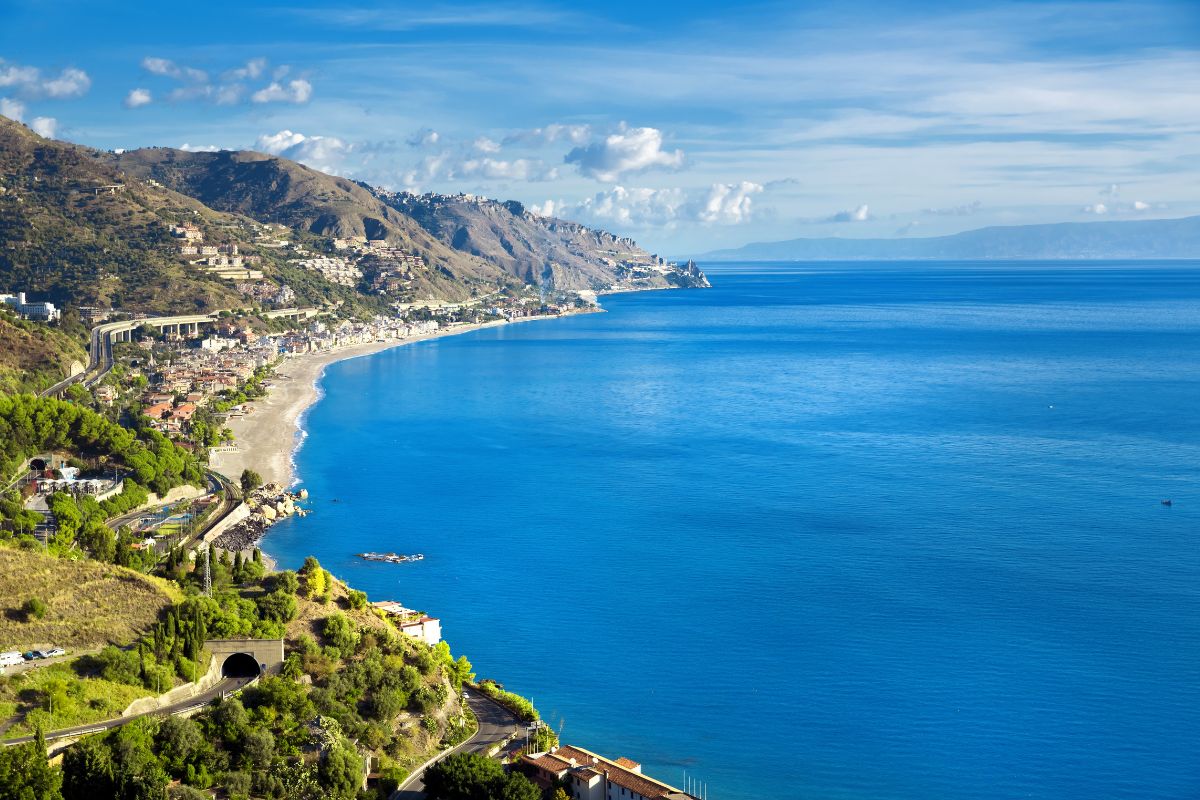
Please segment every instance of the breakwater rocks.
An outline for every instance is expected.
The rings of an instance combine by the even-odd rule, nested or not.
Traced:
[[[304,516],[308,512],[297,503],[308,498],[308,490],[302,489],[297,493],[285,491],[277,484],[268,484],[251,492],[246,496],[245,501],[251,512],[247,518],[219,536],[214,542],[217,547],[230,551],[248,550],[254,547],[268,528],[276,522],[291,515]]]

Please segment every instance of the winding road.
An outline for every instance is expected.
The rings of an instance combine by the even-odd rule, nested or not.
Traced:
[[[479,729],[470,739],[447,751],[411,774],[389,800],[419,800],[425,796],[423,778],[426,769],[449,755],[462,752],[475,753],[487,753],[496,745],[504,743],[512,736],[524,730],[524,725],[513,713],[486,697],[472,692],[466,701],[477,718]]]

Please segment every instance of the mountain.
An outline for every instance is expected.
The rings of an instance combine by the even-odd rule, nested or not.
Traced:
[[[0,117],[0,292],[22,291],[72,310],[82,304],[153,313],[199,311],[236,307],[273,296],[284,283],[293,288],[295,304],[329,304],[378,314],[395,300],[457,300],[530,286],[540,289],[605,291],[708,285],[699,269],[666,264],[630,240],[564,220],[536,216],[518,204],[471,197],[393,193],[320,172],[290,160],[254,152],[195,153],[162,147],[112,153],[43,138],[19,123]],[[356,259],[365,275],[346,280],[346,274],[305,263],[306,258]],[[381,296],[379,271],[399,278],[403,288]]]
[[[190,198],[156,185],[127,183],[116,169],[96,161],[90,149],[42,138],[19,123],[0,116],[0,293],[26,291],[37,300],[48,299],[59,304],[117,305],[140,310],[207,309],[226,307],[238,297],[231,287],[216,278],[188,268],[170,237],[167,223],[185,218],[201,225],[237,224]]]
[[[383,203],[367,189],[346,179],[326,174],[287,159],[248,151],[190,152],[167,148],[145,148],[106,156],[112,165],[129,174],[155,181],[198,200],[212,208],[330,238],[383,240],[421,256],[426,267],[419,279],[421,295],[457,300],[470,297],[471,288],[493,290],[498,284],[511,283],[501,270],[484,260],[446,246],[410,218]]]
[[[373,189],[374,195],[411,218],[446,245],[481,258],[526,283],[546,288],[601,291],[632,282],[642,288],[708,285],[705,280],[668,265],[627,238],[560,219],[535,215],[515,201],[502,202],[468,195],[394,193]]]
[[[713,251],[697,258],[712,261],[963,259],[968,260],[1024,260],[1155,258],[1200,258],[1200,216],[1175,219],[1071,223],[983,228],[946,236],[903,239],[885,239],[803,238],[777,242],[752,243],[739,248]]]
[[[673,284],[667,277],[674,272],[630,240],[561,220],[537,217],[513,202],[501,202],[464,195],[417,195],[390,192],[324,173],[281,157],[246,151],[189,152],[165,148],[147,148],[105,156],[114,167],[145,180],[153,180],[216,209],[330,238],[380,240],[420,256],[425,265],[418,294],[458,300],[499,286],[524,284],[561,289],[607,290],[619,285],[640,288],[700,284],[682,273]]]

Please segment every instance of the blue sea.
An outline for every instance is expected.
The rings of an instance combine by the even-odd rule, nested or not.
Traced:
[[[713,800],[804,798],[1200,798],[1200,262],[711,266],[711,290],[645,292],[601,298],[607,313],[516,325],[402,347],[329,367],[296,464],[315,513],[273,527],[264,547],[284,565],[297,568],[308,553],[375,600],[392,598],[440,617],[454,652],[466,654],[479,673],[531,698],[569,743],[643,762],[648,773],[674,783],[698,778]],[[420,564],[371,564],[353,556],[367,550],[425,553]]]

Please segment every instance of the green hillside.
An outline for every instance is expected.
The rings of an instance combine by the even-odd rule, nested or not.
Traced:
[[[180,258],[168,230],[168,223],[185,218],[206,226],[237,222],[213,213],[195,201],[161,187],[128,180],[117,171],[96,161],[89,150],[39,137],[20,123],[0,117],[0,291],[26,291],[38,299],[46,298],[61,305],[88,304],[154,311],[204,310],[228,307],[238,295],[224,282],[189,268]],[[123,185],[110,193],[99,187]]]

